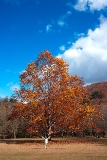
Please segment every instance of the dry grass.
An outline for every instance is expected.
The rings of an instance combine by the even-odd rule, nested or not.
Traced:
[[[36,141],[36,143],[29,143],[25,139],[26,143],[18,143],[18,139],[17,142],[17,144],[12,143],[12,141],[1,141],[0,144],[0,160],[107,160],[107,139],[93,139],[87,138],[89,139],[64,139],[63,141],[58,139],[59,140],[55,139],[51,142],[49,142],[48,147],[46,150],[44,147],[43,141]]]

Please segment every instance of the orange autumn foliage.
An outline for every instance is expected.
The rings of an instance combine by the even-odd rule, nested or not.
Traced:
[[[51,132],[58,131],[63,128],[64,130],[73,129],[82,129],[85,127],[84,126],[88,125],[89,121],[88,121],[90,114],[89,112],[90,106],[86,109],[90,102],[89,101],[87,91],[81,78],[77,76],[70,76],[68,70],[68,66],[64,60],[60,58],[56,58],[52,56],[50,52],[46,51],[44,51],[38,55],[38,57],[37,61],[33,62],[31,62],[25,70],[25,71],[21,73],[20,77],[21,87],[19,91],[15,91],[19,101],[16,102],[14,112],[15,114],[15,111],[20,118],[27,117],[29,121],[29,126],[33,128],[33,132],[35,130],[39,132],[46,132],[51,135]],[[93,108],[91,115],[91,117],[95,110]],[[15,115],[14,113],[13,116]]]

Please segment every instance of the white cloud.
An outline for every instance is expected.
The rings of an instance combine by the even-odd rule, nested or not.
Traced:
[[[51,31],[52,25],[50,24],[49,23],[46,27],[46,30],[47,32]]]
[[[77,10],[84,11],[88,9],[89,7],[90,9],[91,10],[96,10],[100,11],[100,10],[105,8],[106,6],[107,8],[107,0],[78,0],[75,6],[73,7]]]
[[[62,54],[59,54],[58,57],[62,57],[69,65],[70,69],[70,74],[74,75],[78,75],[83,78],[86,83],[91,83],[99,81],[107,81],[107,41],[107,33],[106,35],[107,29],[107,19],[103,18],[105,17],[100,17],[100,26],[96,28],[93,30],[89,29],[86,36],[80,38],[74,43],[72,45],[69,49],[65,50],[66,51]]]
[[[63,45],[59,47],[60,51],[65,51],[65,46]]]

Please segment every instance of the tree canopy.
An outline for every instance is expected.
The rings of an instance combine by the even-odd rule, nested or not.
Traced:
[[[37,60],[32,62],[28,64],[27,68],[21,73],[20,78],[20,90],[16,91],[17,101],[14,106],[14,110],[12,114],[12,118],[13,117],[17,116],[21,118],[27,118],[28,122],[27,131],[37,133],[46,134],[50,135],[51,133],[56,132],[70,130],[83,130],[85,126],[89,125],[90,121],[90,115],[92,119],[97,111],[91,106],[89,100],[86,88],[84,86],[84,81],[79,76],[75,75],[76,76],[69,75],[69,67],[67,63],[63,59],[55,57],[48,51],[42,51],[38,56]],[[101,117],[99,113],[97,117]]]

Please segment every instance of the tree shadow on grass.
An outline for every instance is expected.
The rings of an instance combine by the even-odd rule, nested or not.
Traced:
[[[0,143],[13,144],[18,144],[31,143],[40,143],[38,144],[43,143],[43,140],[39,140],[25,139],[26,140],[22,139],[0,139]]]
[[[81,137],[77,138],[79,137],[74,138],[70,137],[71,138],[59,139],[54,139],[54,138],[48,143],[53,144],[65,144],[63,143],[68,144],[79,143],[77,144],[82,143],[90,143],[95,144],[106,145],[107,147],[107,138],[99,138],[91,137],[87,137],[81,138],[83,137],[79,138]],[[0,139],[0,143],[13,144],[24,144],[28,143],[32,144],[36,143],[34,144],[43,144],[44,142],[44,140],[42,139],[29,139],[25,138],[27,139]]]

